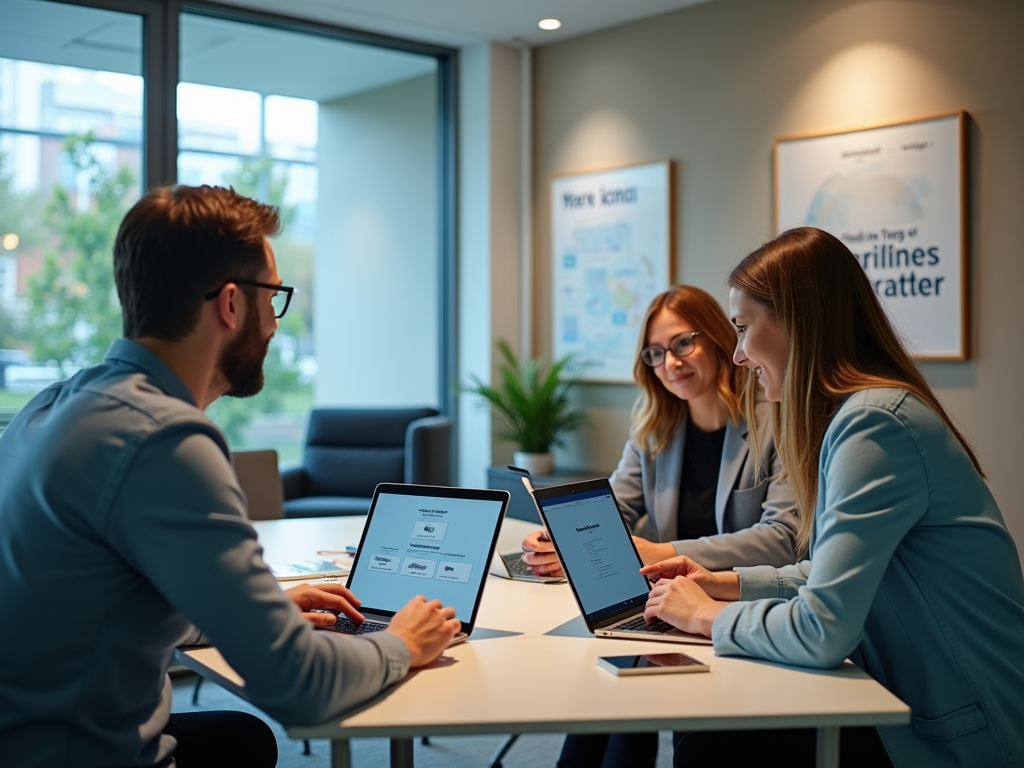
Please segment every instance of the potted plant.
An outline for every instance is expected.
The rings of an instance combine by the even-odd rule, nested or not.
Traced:
[[[548,367],[544,361],[536,359],[520,360],[505,339],[497,341],[497,347],[503,359],[499,369],[500,381],[494,386],[487,384],[474,375],[470,375],[470,383],[459,387],[462,391],[483,397],[498,418],[497,438],[519,446],[514,457],[515,465],[539,475],[550,474],[553,470],[552,448],[563,445],[568,434],[585,424],[587,419],[585,411],[570,402],[569,387],[579,380],[579,372],[573,368],[571,354],[561,358]]]

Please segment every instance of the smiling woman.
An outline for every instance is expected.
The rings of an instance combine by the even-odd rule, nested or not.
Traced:
[[[776,318],[772,316],[767,308],[734,287],[730,292],[730,313],[737,332],[737,343],[733,361],[738,366],[748,367],[763,388],[767,401],[778,402],[781,398],[783,377],[789,353],[789,337],[784,325]]]
[[[621,513],[634,534],[634,542],[645,564],[684,554],[715,569],[769,563],[780,565],[794,561],[797,524],[795,505],[787,487],[779,482],[781,468],[770,437],[762,438],[763,450],[751,451],[748,426],[741,413],[742,370],[730,362],[737,335],[715,298],[699,288],[683,285],[658,295],[648,308],[637,347],[633,373],[642,393],[634,408],[634,426],[618,466],[610,479]],[[654,763],[658,734],[567,737],[559,765],[641,766]],[[525,559],[539,575],[558,575],[561,569],[550,544],[539,530],[524,541]]]
[[[715,575],[683,556],[650,566],[642,572],[658,579],[645,612],[681,629],[711,636],[717,653],[819,668],[832,668],[849,658],[912,708],[912,724],[868,729],[840,743],[866,752],[844,755],[841,765],[887,765],[889,753],[905,764],[936,766],[1018,766],[1024,764],[1024,736],[1017,726],[1024,714],[1024,585],[1018,553],[974,454],[902,346],[859,261],[841,241],[819,229],[789,230],[746,257],[730,274],[732,316],[740,334],[735,359],[752,370],[772,404],[770,418],[747,405],[752,419],[771,424],[802,514],[798,546],[807,559],[795,565],[744,567]],[[799,736],[689,733],[676,748],[676,765],[758,764],[773,738],[796,740],[800,750],[786,755],[785,765],[813,765],[813,739],[808,731]]]

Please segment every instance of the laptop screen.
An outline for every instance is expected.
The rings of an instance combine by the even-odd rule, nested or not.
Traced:
[[[600,487],[543,498],[551,489],[543,489],[537,499],[543,510],[550,533],[556,544],[560,560],[588,620],[596,621],[646,599],[650,588],[645,577],[638,573],[641,564],[607,482],[603,480]]]
[[[367,610],[397,612],[414,596],[422,594],[429,600],[440,599],[444,605],[455,607],[457,618],[465,624],[472,623],[483,581],[486,577],[500,522],[508,496],[502,491],[477,491],[469,489],[436,489],[456,494],[451,496],[416,493],[416,486],[405,489],[410,492],[389,492],[394,486],[383,485],[378,488],[348,584]]]

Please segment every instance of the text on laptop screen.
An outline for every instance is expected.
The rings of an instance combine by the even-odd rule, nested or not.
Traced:
[[[541,501],[552,537],[557,541],[561,561],[572,582],[584,611],[588,616],[603,613],[605,609],[621,604],[649,591],[647,580],[638,572],[640,564],[613,498],[608,491],[599,489]]]
[[[502,506],[501,501],[491,501],[380,493],[349,585],[365,607],[398,612],[414,595],[422,594],[429,600],[440,599],[445,606],[454,606],[458,620],[467,622],[471,620],[479,585],[488,572],[488,557],[494,532]]]

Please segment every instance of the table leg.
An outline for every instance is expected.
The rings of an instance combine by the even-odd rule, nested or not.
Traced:
[[[839,749],[840,731],[839,727],[819,727],[817,731],[816,754],[816,768],[839,768]]]
[[[348,739],[336,739],[331,741],[331,768],[352,768],[352,764],[350,747],[350,743]]]
[[[390,768],[414,768],[414,751],[412,738],[390,738]]]

